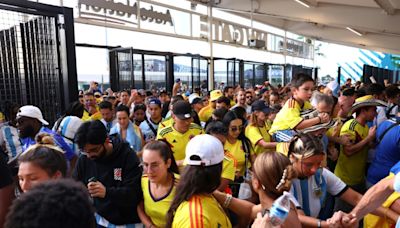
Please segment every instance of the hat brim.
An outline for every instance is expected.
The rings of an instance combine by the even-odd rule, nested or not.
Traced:
[[[182,120],[184,120],[192,118],[193,116],[194,115],[188,113],[186,114],[175,114],[176,117]]]
[[[337,120],[332,120],[331,118],[330,122],[326,123],[324,123],[312,126],[304,129],[298,130],[296,131],[298,132],[305,133],[305,134],[316,131],[323,129],[328,129],[337,125]]]
[[[49,125],[49,124],[46,120],[42,119],[39,119],[34,117],[23,115],[18,115],[17,113],[17,119],[21,117],[26,117],[38,120],[39,121],[44,125]]]
[[[373,106],[387,106],[387,103],[383,101],[376,99],[371,99],[371,100],[359,102],[354,103],[351,109],[350,108],[349,114],[351,114],[358,110],[359,108]]]

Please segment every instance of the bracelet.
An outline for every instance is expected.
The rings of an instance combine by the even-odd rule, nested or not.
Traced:
[[[233,198],[231,194],[226,194],[226,196],[223,206],[224,208],[228,208],[231,202],[232,198]]]
[[[321,220],[318,219],[317,223],[317,227],[320,228],[321,228]]]

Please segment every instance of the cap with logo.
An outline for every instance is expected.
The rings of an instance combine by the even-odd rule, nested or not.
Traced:
[[[196,136],[190,140],[186,147],[185,164],[193,166],[209,166],[216,165],[222,162],[224,158],[224,149],[222,144],[220,140],[213,136],[206,134]]]
[[[155,104],[161,107],[161,101],[157,98],[152,98],[150,99],[149,99],[148,103],[149,105],[154,104]]]
[[[214,90],[210,92],[210,97],[209,101],[216,101],[219,97],[223,96],[222,92],[220,91],[222,90]]]
[[[50,124],[45,120],[44,119],[41,111],[38,107],[31,105],[21,106],[17,114],[17,119],[21,117],[26,117],[33,118],[39,120],[42,124],[46,125]]]
[[[177,101],[173,106],[172,113],[180,119],[188,119],[192,117],[192,110],[191,106],[188,102],[181,100],[179,101]]]

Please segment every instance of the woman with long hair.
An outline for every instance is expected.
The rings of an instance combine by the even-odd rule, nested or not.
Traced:
[[[222,162],[224,158],[224,150],[221,142],[216,138],[210,135],[205,134],[196,136],[187,143],[185,159],[186,166],[177,187],[175,196],[168,211],[166,227],[218,227],[227,228],[232,227],[229,219],[220,205],[212,195],[213,191],[217,189],[220,184],[222,168]]]
[[[238,199],[226,194],[216,191],[214,195],[220,203],[238,215],[243,219],[247,220],[248,223],[256,218],[257,214],[270,209],[274,201],[283,194],[284,191],[289,191],[291,187],[291,181],[296,177],[296,173],[288,158],[279,153],[273,152],[275,153],[261,153],[256,159],[253,166],[252,185],[254,190],[258,195],[260,202],[259,206],[247,201]],[[298,219],[295,206],[292,202],[290,205],[290,210],[287,218],[281,226],[281,227],[285,227],[295,228],[302,227]]]
[[[249,165],[248,161],[248,157],[250,154],[252,149],[251,144],[249,140],[245,135],[243,129],[244,131],[244,124],[245,120],[241,117],[237,115],[234,111],[229,111],[224,117],[222,121],[224,125],[228,127],[228,132],[227,139],[224,146],[224,149],[229,151],[233,155],[237,161],[237,167],[236,178],[243,178],[246,170]]]
[[[320,213],[330,211],[326,208],[322,208],[327,199],[328,193],[333,196],[342,200],[352,205],[356,205],[361,198],[363,196],[350,188],[341,180],[330,171],[320,165],[324,160],[326,155],[324,152],[321,139],[310,134],[299,134],[294,136],[289,145],[289,149],[288,156],[299,178],[293,181],[291,191],[301,209],[298,209],[299,218],[303,226],[312,227],[323,227],[335,225],[330,218],[333,213]],[[395,212],[388,209],[379,208],[374,212],[378,215],[387,217],[395,221],[399,215]]]
[[[251,161],[254,162],[256,156],[265,151],[271,152],[275,151],[277,143],[273,141],[271,136],[268,132],[270,128],[266,123],[267,119],[267,115],[270,111],[269,107],[265,103],[263,100],[258,100],[252,103],[252,113],[250,117],[249,125],[246,127],[245,132],[246,137],[250,140],[254,149],[254,153],[251,156]]]
[[[145,227],[165,227],[166,224],[165,217],[175,194],[176,189],[175,185],[178,183],[179,177],[179,170],[169,146],[164,141],[152,141],[147,143],[143,149],[142,162],[144,173],[141,180],[141,183],[143,195],[143,201],[137,206],[138,214]]]

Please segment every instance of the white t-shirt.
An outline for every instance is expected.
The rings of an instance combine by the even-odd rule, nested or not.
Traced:
[[[329,193],[334,196],[339,196],[347,189],[345,183],[336,176],[330,171],[328,169],[322,168],[317,171],[317,173],[307,179],[299,180],[301,179],[294,179],[292,182],[292,186],[290,192],[298,202],[295,202],[296,207],[300,207],[304,211],[306,215],[317,218],[319,214],[327,193]]]

